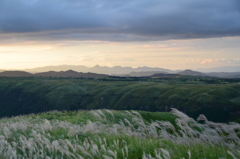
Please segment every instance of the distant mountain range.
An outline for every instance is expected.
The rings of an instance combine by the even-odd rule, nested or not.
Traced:
[[[0,72],[0,76],[3,77],[28,77],[32,76],[41,77],[71,77],[88,78],[95,78],[108,77],[108,75],[102,74],[90,73],[86,73],[78,72],[71,70],[67,70],[69,71],[61,71],[59,72],[51,71],[39,73],[36,73],[34,74],[23,71],[8,71]]]
[[[117,75],[117,74],[114,76],[122,76],[129,77],[127,76],[134,77],[153,77],[170,78],[176,76],[184,75],[197,76],[207,76],[209,75],[200,72],[194,71],[187,69],[188,70],[181,71],[175,72],[177,73],[172,73],[161,71],[149,71],[135,72],[131,72],[128,74],[123,74],[125,75],[121,74]]]
[[[240,72],[240,66],[222,66],[224,67],[220,67],[206,68],[202,68],[194,69],[195,71],[206,72],[210,72],[208,73],[213,72]]]
[[[166,76],[162,74],[177,74],[181,75],[202,76],[214,77],[225,78],[240,78],[240,66],[232,67],[228,66],[224,67],[219,67],[207,69],[204,71],[218,70],[218,72],[203,72],[197,71],[199,69],[193,70],[188,69],[186,70],[171,70],[162,68],[152,67],[145,67],[147,66],[135,68],[129,67],[125,67],[117,66],[113,67],[101,66],[97,65],[93,67],[88,67],[81,65],[76,66],[74,65],[61,65],[59,66],[49,66],[30,69],[26,69],[21,71],[11,71],[5,72],[1,75],[0,73],[0,76],[6,75],[10,77],[17,76],[43,76],[66,77],[90,77],[90,76],[95,78],[95,75],[103,77],[103,76],[107,76],[109,75],[113,76],[132,77],[149,77],[156,74],[163,76]],[[232,70],[229,72],[224,72],[223,70]],[[0,72],[6,71],[8,70],[0,70]],[[231,71],[235,69],[235,72]],[[172,76],[170,75],[165,75],[168,76]]]
[[[79,72],[90,72],[104,74],[129,74],[132,72],[159,72],[176,73],[184,70],[173,70],[155,67],[145,67],[147,66],[135,68],[129,67],[114,66],[114,67],[101,66],[97,65],[93,67],[88,67],[81,65],[60,65],[58,66],[49,66],[41,67],[30,69],[25,69],[21,71],[26,71],[32,73],[44,72],[51,71],[64,71],[71,70]],[[221,72],[219,73],[225,72],[229,72],[227,73],[234,72],[240,72],[240,66],[224,66],[224,67],[204,68],[193,69],[194,71],[206,73],[217,72]]]
[[[33,76],[38,77],[67,77],[86,78],[96,78],[109,77],[109,75],[105,74],[89,73],[91,72],[86,73],[78,72],[71,70],[67,70],[69,71],[63,71],[55,72],[57,71],[52,71],[37,73],[31,73],[24,71],[6,71],[0,72],[0,77],[29,77]],[[200,72],[194,71],[188,69],[186,70],[175,73],[159,72],[152,71],[146,72],[132,72],[123,76],[121,75],[115,75],[113,76],[130,77],[146,77],[155,78],[153,77],[160,78],[172,78],[177,76],[186,75],[193,76],[212,77],[216,77],[220,76],[221,73],[211,73],[205,74]],[[226,73],[222,75],[224,75],[224,78],[240,78],[240,73]]]
[[[240,72],[218,72],[204,73],[196,71],[190,70],[191,69],[187,69],[183,71],[177,71],[176,73],[158,72],[136,72],[125,75],[126,76],[145,77],[143,76],[154,77],[169,78],[177,76],[186,75],[193,76],[210,77],[227,78],[240,78]]]
[[[132,72],[149,72],[147,71],[164,72],[173,73],[176,72],[169,69],[159,68],[155,67],[155,68],[143,66],[145,67],[142,67],[135,68],[129,67],[125,67],[117,66],[113,67],[101,66],[97,65],[93,67],[88,67],[81,65],[76,66],[72,65],[61,65],[59,66],[49,66],[36,68],[30,69],[24,69],[23,71],[34,73],[52,71],[64,71],[71,70],[79,72],[90,72],[102,74],[107,74],[111,75],[116,74],[128,74]]]

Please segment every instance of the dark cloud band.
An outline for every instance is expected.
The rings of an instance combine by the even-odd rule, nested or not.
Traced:
[[[97,40],[124,41],[160,40],[173,39],[204,38],[213,37],[240,36],[240,4],[239,0],[200,0],[196,1],[188,0],[124,0],[119,1],[105,0],[32,0],[6,0],[0,0],[0,36],[15,33],[16,38],[43,39],[53,40],[60,39]]]

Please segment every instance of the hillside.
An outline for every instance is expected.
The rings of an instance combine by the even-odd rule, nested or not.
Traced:
[[[177,72],[177,73],[181,75],[185,75],[198,76],[208,76],[205,74],[200,72],[194,71],[188,69],[183,71]]]
[[[158,74],[154,74],[148,77],[157,78],[172,78],[180,76],[180,74],[172,74],[160,73],[156,73]]]
[[[143,71],[139,72],[131,72],[127,74],[112,74],[112,76],[118,76],[133,77],[145,77],[150,76],[154,74],[160,73],[169,74],[167,72],[161,71]]]
[[[230,78],[236,78],[240,79],[240,73],[236,74],[238,73],[235,74],[231,76],[228,77]]]
[[[106,77],[109,75],[102,74],[90,73],[86,73],[78,72],[71,70],[67,70],[69,71],[62,71],[58,72],[52,71],[37,73],[34,74],[22,71],[8,71],[0,72],[0,77],[67,77],[84,78],[97,78]]]
[[[240,74],[239,72],[211,72],[209,73],[204,73],[208,76],[216,77],[223,78],[235,78],[233,76]]]
[[[90,73],[86,73],[78,72],[71,70],[67,70],[69,71],[62,71],[58,72],[52,71],[39,73],[35,73],[34,76],[47,77],[71,77],[86,78],[97,78],[106,77],[109,75],[102,74]]]
[[[0,72],[0,76],[3,77],[23,77],[32,76],[32,74],[24,71],[2,71],[4,72]]]
[[[239,81],[235,80],[204,79],[191,78],[187,79],[183,78],[173,79],[128,78],[109,78],[87,79],[63,78],[24,77],[18,78],[14,78],[0,77],[0,117],[25,114],[35,113],[52,110],[74,110],[85,109],[89,110],[107,108],[105,109],[128,110],[163,111],[168,111],[172,108],[176,108],[186,113],[195,119],[201,113],[205,114],[210,120],[219,122],[230,121],[240,118],[240,88]]]
[[[83,159],[87,158],[100,159],[171,159],[178,159],[182,158],[189,159],[201,159],[205,158],[212,159],[226,159],[239,158],[240,154],[239,150],[240,146],[240,125],[236,123],[226,124],[214,123],[205,119],[205,124],[200,124],[174,108],[171,113],[163,113],[157,112],[153,113],[141,111],[125,111],[105,110],[83,111],[53,111],[40,114],[33,114],[26,116],[22,116],[11,118],[0,119],[0,155],[1,159],[18,158],[27,158],[48,159],[52,158],[71,159]]]

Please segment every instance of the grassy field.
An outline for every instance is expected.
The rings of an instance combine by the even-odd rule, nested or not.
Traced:
[[[0,119],[0,158],[5,159],[20,159],[25,158],[48,159],[52,158],[61,159],[81,158],[98,159],[155,159],[205,159],[236,159],[240,157],[240,125],[236,123],[224,124],[218,124],[206,121],[205,124],[200,124],[174,108],[171,113],[157,112],[133,111],[100,110],[84,111],[53,111],[40,114],[34,114],[9,118]]]
[[[120,110],[129,110],[158,111],[170,111],[170,108],[176,108],[179,110],[184,112],[195,119],[200,114],[205,114],[209,120],[221,122],[232,121],[240,118],[240,85],[237,80],[223,79],[194,78],[190,77],[182,79],[161,79],[139,78],[114,78],[92,79],[58,78],[48,78],[34,77],[8,78],[0,77],[0,117],[43,112],[53,110],[80,110],[103,109],[101,108]]]

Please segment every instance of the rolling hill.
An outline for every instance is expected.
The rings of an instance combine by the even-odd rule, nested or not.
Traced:
[[[58,78],[36,77],[21,77],[17,78],[5,77],[0,77],[0,117],[41,112],[53,110],[77,110],[82,109],[86,110],[107,108],[105,109],[128,110],[163,111],[168,111],[172,108],[176,108],[195,118],[200,114],[205,114],[210,120],[219,122],[230,121],[240,118],[240,86],[236,80],[236,83],[223,84],[205,84],[195,78],[188,82],[187,79],[171,79],[129,78],[108,78],[108,77],[92,79],[80,78]],[[210,81],[212,83],[212,79],[206,79],[206,82]]]
[[[92,73],[86,73],[78,72],[70,70],[66,71],[62,71],[58,72],[53,71],[37,73],[33,74],[27,72],[21,71],[8,71],[0,72],[0,77],[31,77],[29,76],[36,77],[67,77],[84,78],[95,78],[108,77],[108,75]]]
[[[154,74],[148,77],[155,78],[173,78],[181,75],[179,74],[172,74],[160,73],[156,73],[158,74]]]
[[[78,72],[71,70],[67,70],[69,71],[63,71],[57,72],[53,71],[38,73],[34,74],[34,76],[47,77],[71,77],[86,78],[95,78],[108,77],[108,75],[102,74],[90,73],[86,73]]]
[[[191,69],[188,69],[183,71],[177,72],[177,73],[181,75],[185,75],[198,76],[208,76],[205,74],[200,72],[189,70]]]
[[[177,74],[195,76],[207,76],[211,77],[228,78],[238,78],[238,74],[240,73],[240,67],[238,66],[234,67],[230,66],[213,68],[205,69],[201,69],[189,70],[191,69],[183,70],[173,70],[155,67],[145,67],[147,66],[135,68],[129,67],[114,66],[114,67],[101,66],[97,65],[93,67],[88,67],[81,65],[60,65],[58,66],[48,66],[29,69],[19,70],[0,70],[0,72],[7,71],[23,71],[28,72],[33,74],[38,73],[53,71],[56,72],[65,72],[69,70],[72,70],[76,72],[81,72],[86,73],[90,72],[100,74],[107,74],[113,76],[137,77],[139,77],[150,76],[154,74],[161,73],[167,74],[168,73],[173,74]],[[198,71],[203,71],[201,72]]]
[[[236,73],[233,75],[227,77],[229,78],[236,78],[240,79],[240,73]]]
[[[142,72],[144,71],[140,72],[132,72],[128,74],[129,76],[142,77],[150,76],[155,74],[160,73],[168,74],[168,72],[160,71],[162,72],[158,71],[150,71]]]
[[[238,72],[211,72],[209,73],[204,73],[208,76],[213,77],[226,78],[230,78],[240,73]]]
[[[0,76],[5,77],[24,77],[33,76],[33,74],[23,71],[2,71],[4,72],[0,72]]]

